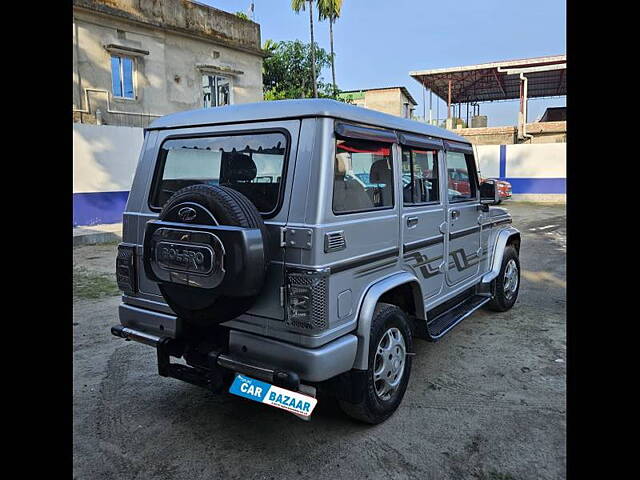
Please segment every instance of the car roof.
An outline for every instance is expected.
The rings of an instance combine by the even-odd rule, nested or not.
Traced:
[[[159,118],[152,122],[146,130],[177,128],[206,125],[308,117],[329,117],[346,120],[363,124],[430,136],[469,144],[470,142],[461,136],[442,128],[349,104],[331,99],[292,99],[288,100],[267,101],[185,111],[170,114]]]

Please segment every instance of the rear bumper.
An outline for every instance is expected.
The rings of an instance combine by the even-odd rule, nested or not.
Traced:
[[[309,348],[291,344],[251,333],[230,329],[229,342],[229,354],[235,358],[250,363],[267,364],[285,370],[294,372],[303,380],[310,382],[320,382],[352,369],[356,355],[358,339],[354,334],[344,335],[317,348]],[[130,339],[152,346],[157,345],[141,340],[145,337],[175,339],[180,337],[179,322],[175,316],[125,304],[120,304],[119,309],[120,324],[131,333]]]
[[[169,360],[172,356],[178,358],[182,357],[185,352],[186,345],[181,340],[158,336],[119,325],[111,327],[111,332],[114,336],[128,340],[132,340],[155,348],[157,352],[158,372],[160,376],[171,377],[218,392],[224,387],[224,371],[230,371],[250,376],[290,390],[296,391],[300,390],[300,378],[296,372],[290,371],[253,361],[247,361],[232,354],[227,354],[214,349],[207,353],[197,367],[174,363]]]
[[[274,365],[298,373],[301,379],[312,382],[319,382],[353,369],[357,348],[357,337],[349,333],[318,348],[307,348],[294,345],[261,336],[235,330],[231,330],[229,340],[229,352],[238,357]]]
[[[119,316],[120,322],[123,326],[142,331],[159,336],[163,336],[175,338],[179,335],[179,323],[176,316],[130,305],[123,303],[119,304]]]

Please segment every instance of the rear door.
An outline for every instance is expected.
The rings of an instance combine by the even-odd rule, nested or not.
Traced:
[[[219,125],[150,131],[148,140],[136,173],[124,220],[128,227],[136,228],[135,237],[139,245],[137,270],[139,291],[135,298],[127,298],[128,303],[164,311],[171,311],[162,298],[157,284],[146,277],[142,263],[142,244],[147,221],[156,218],[166,200],[177,190],[189,185],[202,183],[216,185],[220,183],[222,172],[222,158],[227,152],[236,151],[250,156],[256,167],[253,178],[227,184],[248,197],[262,214],[269,233],[272,252],[279,252],[280,226],[287,223],[291,188],[295,166],[300,126],[300,120],[275,121],[236,125]],[[279,302],[280,288],[282,284],[282,263],[277,253],[268,269],[264,290],[250,312],[264,317],[283,319],[283,309]]]
[[[445,274],[444,264],[445,252],[444,237],[445,207],[444,200],[446,193],[441,192],[440,184],[439,165],[443,160],[443,141],[405,134],[400,134],[402,162],[402,199],[401,226],[403,233],[403,257],[405,264],[421,282],[422,292],[425,299],[432,297],[440,293],[444,284]]]
[[[477,174],[471,145],[445,141],[446,157],[447,191],[448,255],[447,283],[453,286],[478,274],[481,253],[479,214],[479,192]]]

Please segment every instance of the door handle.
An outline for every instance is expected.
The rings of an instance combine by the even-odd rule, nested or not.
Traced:
[[[419,220],[418,221],[418,217],[408,217],[407,220],[407,226],[408,228],[412,228],[416,226]]]
[[[450,214],[452,219],[454,220],[460,217],[460,211],[455,209],[453,210],[451,210]]]

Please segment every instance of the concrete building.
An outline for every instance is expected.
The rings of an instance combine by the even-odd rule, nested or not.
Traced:
[[[339,95],[342,100],[349,100],[352,104],[366,108],[406,118],[413,118],[413,112],[417,103],[405,87],[389,87],[385,88],[379,88],[358,90],[344,91]]]
[[[144,127],[157,117],[177,111],[262,100],[262,61],[265,55],[261,48],[260,25],[224,11],[186,0],[73,0],[73,122]]]

